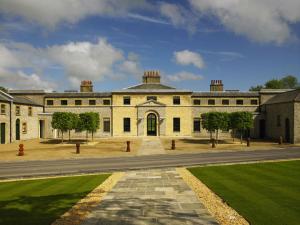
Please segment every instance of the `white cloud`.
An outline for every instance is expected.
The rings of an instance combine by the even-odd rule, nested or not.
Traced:
[[[131,18],[144,21],[154,23],[168,25],[170,25],[170,23],[161,19],[158,19],[142,15],[138,14],[130,13],[129,12],[128,17]]]
[[[204,61],[201,55],[198,53],[187,50],[182,50],[184,51],[180,51],[174,52],[174,57],[177,64],[184,65],[193,65],[196,67],[200,68],[200,69],[204,67],[205,65]]]
[[[99,38],[98,42],[94,44],[89,42],[73,42],[63,45],[56,45],[48,48],[47,51],[48,54],[53,61],[63,66],[66,73],[73,85],[77,87],[82,79],[88,79],[96,81],[101,79],[105,76],[109,76],[112,72],[114,64],[120,61],[124,58],[121,50],[117,49],[110,44],[103,38]]]
[[[185,71],[181,71],[181,72],[173,74],[174,75],[166,75],[166,79],[167,81],[176,82],[186,81],[191,80],[193,81],[198,80],[202,80],[203,78],[203,76],[192,73]]]
[[[0,12],[6,13],[9,15],[21,16],[22,17],[29,21],[36,22],[50,28],[54,28],[58,24],[62,22],[75,23],[84,18],[88,16],[94,15],[107,16],[126,16],[128,12],[129,12],[138,8],[143,8],[147,7],[147,3],[143,0],[87,0],[53,0],[49,1],[39,0],[1,0],[0,8]]]
[[[96,43],[88,42],[71,42],[61,45],[55,45],[44,48],[36,48],[28,44],[11,42],[4,43],[0,43],[0,76],[0,83],[8,87],[19,88],[44,88],[49,90],[64,84],[58,82],[54,85],[52,82],[45,78],[43,74],[46,69],[58,69],[62,71],[61,75],[66,77],[73,88],[78,88],[80,81],[86,79],[94,81],[98,81],[105,78],[118,79],[128,76],[136,76],[142,74],[142,72],[139,61],[139,56],[131,51],[126,58],[122,51],[112,45],[104,38],[99,38]],[[31,86],[29,84],[31,80]]]
[[[273,42],[279,44],[281,44],[293,38],[293,34],[290,27],[290,23],[295,23],[300,21],[300,0],[224,0],[220,1],[204,0],[189,0],[192,7],[199,11],[203,17],[209,14],[216,16],[220,20],[222,24],[230,30],[238,34],[246,36],[252,40],[264,43],[265,42]]]
[[[196,31],[196,23],[198,19],[193,13],[193,12],[187,10],[181,6],[176,4],[161,2],[159,6],[160,11],[161,15],[169,19],[174,26],[178,27],[182,27],[193,33]]]

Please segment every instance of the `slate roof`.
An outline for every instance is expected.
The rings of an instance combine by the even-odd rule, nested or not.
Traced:
[[[271,98],[263,104],[274,104],[281,103],[296,102],[300,102],[300,89],[296,89],[298,90],[289,91],[281,93],[278,94]]]
[[[176,89],[176,88],[169,86],[158,83],[145,83],[141,84],[127,88],[125,89]]]
[[[12,96],[8,94],[1,91],[0,92],[0,101],[8,102],[13,101],[14,104],[20,104],[36,106],[41,106],[41,107],[44,105],[41,105],[27,98],[18,96]]]
[[[47,93],[43,90],[9,90],[8,93],[11,94],[44,94]]]
[[[219,91],[221,92],[215,91],[217,92],[194,92],[192,93],[192,97],[259,97],[259,92],[228,92],[224,91],[226,92]]]
[[[112,93],[110,92],[67,92],[59,93],[53,92],[55,93],[48,93],[44,96],[47,98],[88,98],[105,97],[111,97]]]

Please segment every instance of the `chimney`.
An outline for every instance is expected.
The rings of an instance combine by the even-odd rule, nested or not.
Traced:
[[[218,91],[223,91],[223,85],[222,80],[211,80],[210,89],[211,92]]]
[[[88,80],[85,80],[81,82],[80,91],[81,92],[93,92],[93,88],[92,81]]]
[[[157,70],[152,70],[150,71],[144,71],[143,79],[143,83],[160,83],[160,72]]]

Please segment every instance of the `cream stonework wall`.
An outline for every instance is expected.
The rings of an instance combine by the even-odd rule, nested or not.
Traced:
[[[294,143],[299,144],[300,142],[300,102],[295,102],[294,105]]]
[[[145,103],[147,100],[147,96],[157,96],[157,102],[165,105],[164,110],[158,109],[158,106],[147,106],[147,110],[144,110],[145,114],[151,111],[157,113],[162,119],[160,125],[160,135],[175,136],[191,136],[191,123],[190,119],[191,115],[191,96],[187,94],[179,94],[175,93],[161,94],[150,93],[148,94],[113,94],[113,124],[113,136],[146,136],[145,128],[146,124],[145,116],[139,114],[143,111],[138,111],[140,107],[139,105]],[[131,119],[131,132],[123,132],[123,118],[128,117]],[[181,121],[181,128],[180,132],[173,132],[173,117],[179,117]],[[180,96],[180,105],[173,105],[173,96]],[[130,105],[123,105],[123,97],[130,97]],[[144,120],[138,120],[138,115],[141,119],[143,116]]]
[[[9,143],[10,141],[10,103],[4,102],[0,102],[0,105],[4,104],[6,108],[6,110],[5,114],[1,114],[0,112],[0,123],[5,123],[5,143]],[[0,131],[1,133],[1,129]]]
[[[81,113],[88,112],[98,112],[99,114],[100,120],[99,129],[94,133],[94,137],[111,136],[111,132],[104,132],[103,129],[103,119],[106,118],[110,118],[110,122],[112,126],[111,113],[111,106],[98,106],[100,105],[92,106],[73,106],[67,105],[69,106],[46,106],[45,108],[45,112],[47,113],[62,112],[71,112],[79,114]],[[47,131],[47,136],[54,137],[58,132],[53,129],[51,125],[51,122],[52,118],[47,120],[47,127],[50,127],[51,131],[51,132]],[[74,137],[85,137],[86,133],[84,132],[79,132],[71,131],[71,136]],[[68,131],[64,135],[64,136],[68,135]],[[61,101],[59,100],[55,100],[59,102]]]
[[[12,142],[17,140],[16,139],[16,120],[20,118],[20,140],[25,140],[39,138],[39,121],[38,114],[43,112],[43,107],[33,106],[23,105],[14,103],[12,109]],[[22,126],[23,122],[27,124],[27,132],[25,133],[22,132]],[[20,106],[20,116],[16,116],[16,106]],[[28,116],[28,108],[32,106],[32,116]]]
[[[266,132],[267,138],[273,139],[276,140],[281,136],[285,139],[285,120],[288,118],[290,122],[290,136],[292,143],[294,140],[294,120],[296,121],[297,116],[294,118],[294,103],[290,102],[292,103],[283,103],[266,105]],[[278,114],[280,116],[280,120],[281,122],[279,127],[277,124],[277,118]]]
[[[193,124],[193,122],[194,118],[201,118],[202,113],[213,112],[229,112],[227,113],[235,112],[239,112],[243,111],[252,112],[254,117],[254,128],[250,130],[250,136],[254,138],[258,138],[259,129],[257,127],[258,122],[257,121],[257,115],[258,108],[259,106],[249,106],[244,105],[238,106],[220,106],[215,105],[209,106],[203,106],[199,105],[201,106],[193,106],[192,113],[192,117],[191,119]],[[193,132],[192,130],[192,135],[198,137],[202,137],[204,138],[209,136],[209,132],[202,128],[202,123],[200,132]],[[229,138],[232,136],[231,131],[222,131],[220,132],[219,133],[219,137],[222,138]],[[222,99],[218,99],[219,102]]]

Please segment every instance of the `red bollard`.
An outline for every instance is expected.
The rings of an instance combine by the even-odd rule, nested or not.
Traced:
[[[248,136],[247,141],[247,147],[250,147],[250,138]]]
[[[175,150],[175,140],[172,140],[171,147],[172,150]]]
[[[212,144],[212,148],[215,148],[216,147],[215,143],[215,139],[213,137],[211,140]]]
[[[19,144],[19,151],[18,156],[23,156],[24,154],[24,145],[23,144]]]
[[[127,147],[126,152],[130,152],[130,141],[127,141]]]
[[[283,137],[281,135],[279,138],[278,144],[281,145],[282,145],[283,141]]]
[[[80,154],[80,143],[76,143],[76,154]]]

